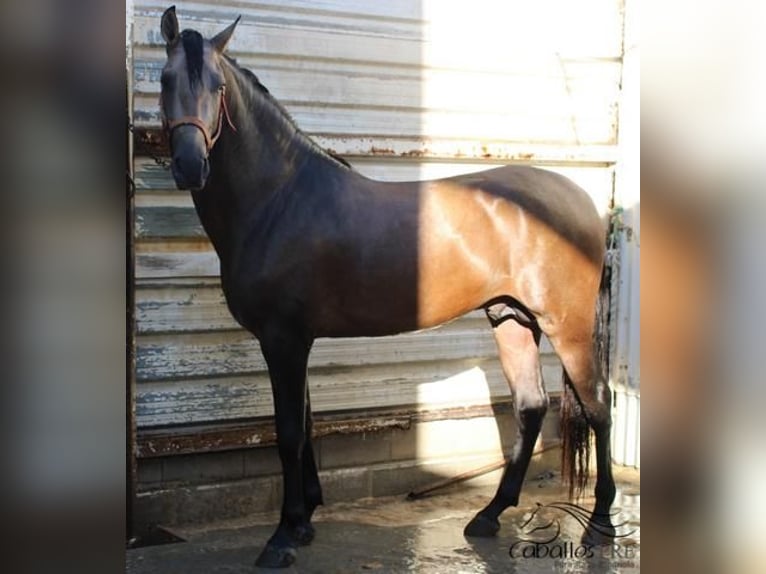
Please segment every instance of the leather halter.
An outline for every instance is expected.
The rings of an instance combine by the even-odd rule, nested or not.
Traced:
[[[220,104],[215,133],[211,136],[206,125],[199,117],[193,116],[186,116],[170,121],[163,117],[163,128],[168,132],[169,140],[174,129],[183,125],[193,125],[203,133],[208,154],[222,133],[223,123],[223,119],[225,116],[226,122],[233,131],[238,132],[232,121],[230,116],[225,97],[225,85],[220,91]]]

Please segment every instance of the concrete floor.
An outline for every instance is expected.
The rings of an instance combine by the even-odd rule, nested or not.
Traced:
[[[282,572],[314,574],[372,572],[388,573],[411,572],[429,574],[456,573],[619,572],[640,572],[640,509],[639,474],[634,470],[617,469],[618,494],[613,510],[618,513],[614,519],[619,534],[629,534],[615,540],[615,544],[589,557],[571,557],[578,547],[582,528],[574,519],[553,508],[544,508],[525,526],[536,505],[567,500],[557,477],[544,473],[528,481],[523,490],[520,507],[508,509],[501,519],[502,529],[496,538],[467,540],[462,533],[463,527],[494,493],[494,487],[484,479],[479,486],[464,483],[426,499],[410,502],[399,496],[335,504],[319,508],[314,519],[317,535],[311,546],[299,549],[296,563]],[[268,572],[254,567],[254,560],[274,528],[278,516],[272,513],[176,531],[188,541],[128,550],[126,571],[131,574],[224,574]],[[508,550],[517,541],[550,539],[558,524],[562,533],[534,556],[511,557]],[[534,552],[534,543],[516,545],[516,552]],[[563,553],[565,557],[538,556],[545,553]],[[584,499],[581,504],[591,509],[593,499]]]

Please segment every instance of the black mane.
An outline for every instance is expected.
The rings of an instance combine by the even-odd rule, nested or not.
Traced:
[[[235,59],[227,55],[224,55],[225,60],[231,65],[233,69],[240,73],[246,81],[247,86],[255,91],[256,98],[251,98],[257,101],[267,101],[272,109],[277,112],[277,119],[285,123],[295,135],[307,144],[309,148],[332,160],[346,168],[353,170],[353,168],[349,162],[334,153],[322,148],[304,132],[300,128],[290,114],[274,96],[270,92],[266,86],[262,84],[257,76],[250,70],[239,65]]]

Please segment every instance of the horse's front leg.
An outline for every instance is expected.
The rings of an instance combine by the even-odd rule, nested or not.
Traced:
[[[286,567],[293,563],[296,557],[296,547],[310,543],[313,536],[313,529],[310,525],[304,495],[304,469],[303,458],[306,435],[307,362],[312,341],[301,333],[294,330],[278,326],[263,330],[260,337],[261,347],[269,369],[273,392],[278,449],[283,471],[283,500],[280,523],[256,562],[257,566],[275,568]]]
[[[305,425],[306,431],[303,455],[303,472],[304,496],[306,519],[309,524],[309,529],[313,537],[313,527],[310,526],[310,521],[316,508],[324,503],[312,441],[313,418],[310,401],[310,392],[307,385],[306,398],[306,408]]]

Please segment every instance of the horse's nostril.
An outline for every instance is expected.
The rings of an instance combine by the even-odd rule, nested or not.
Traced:
[[[182,173],[188,176],[194,175],[207,168],[207,160],[203,158],[191,158],[180,155],[173,159],[173,167]]]

